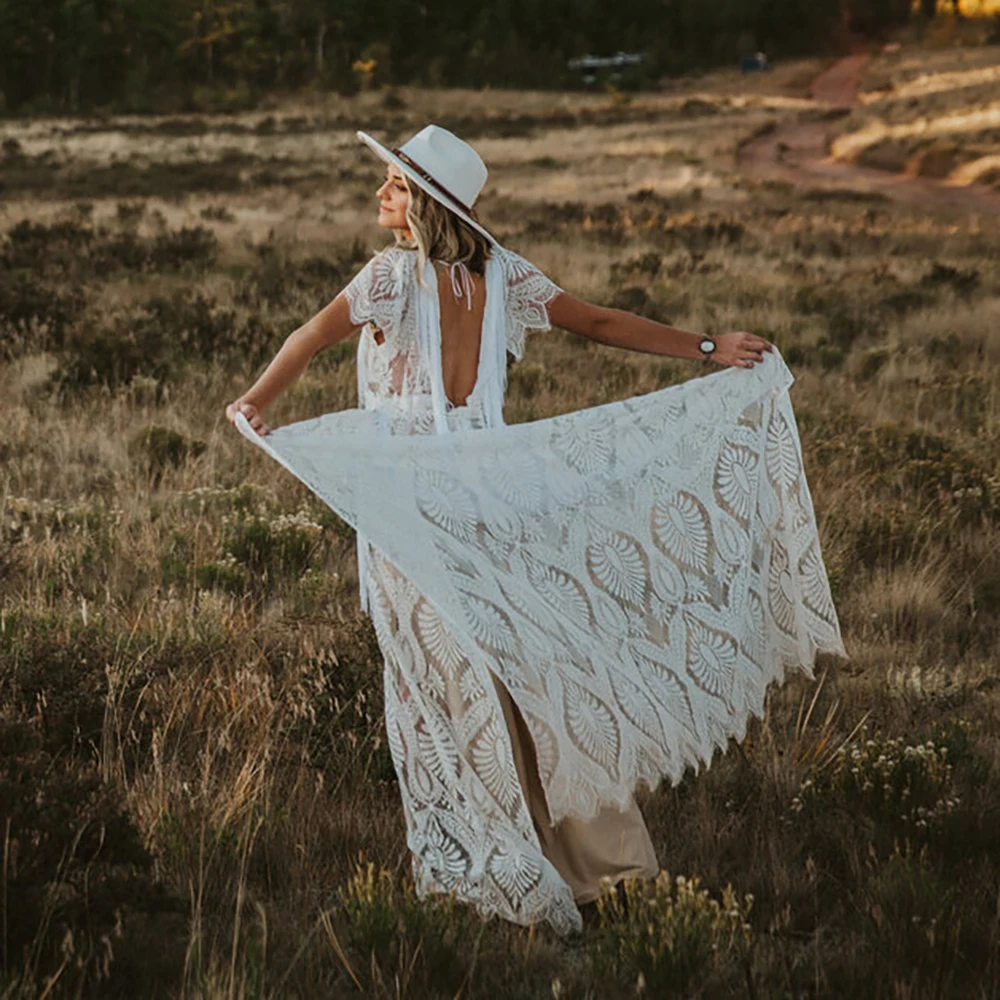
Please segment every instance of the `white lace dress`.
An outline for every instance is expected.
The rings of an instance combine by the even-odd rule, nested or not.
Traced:
[[[353,320],[366,324],[359,347],[359,408],[289,425],[261,439],[238,417],[239,430],[303,481],[358,531],[361,583],[383,652],[387,733],[399,781],[419,891],[448,892],[520,924],[548,921],[561,933],[581,926],[573,892],[543,853],[522,789],[494,677],[507,689],[530,733],[551,820],[594,818],[605,807],[627,808],[637,784],[679,779],[687,766],[706,765],[730,737],[742,738],[750,714],[761,714],[767,685],[795,668],[810,673],[817,650],[843,654],[788,394],[792,376],[776,352],[752,370],[728,369],[638,398],[507,428],[501,422],[507,351],[520,358],[527,328],[549,328],[545,306],[560,290],[520,256],[499,248],[488,265],[478,380],[465,406],[451,407],[443,393],[437,280],[432,264],[419,284],[413,252],[394,248],[375,257],[347,287]]]

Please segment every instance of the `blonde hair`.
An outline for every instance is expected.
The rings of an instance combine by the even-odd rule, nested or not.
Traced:
[[[406,216],[407,223],[413,239],[409,241],[397,231],[396,238],[398,244],[417,250],[419,262],[418,275],[422,275],[424,265],[427,260],[437,260],[449,263],[463,263],[473,274],[484,275],[487,260],[491,257],[490,240],[424,191],[419,185],[411,183],[404,173],[403,178],[410,195]]]

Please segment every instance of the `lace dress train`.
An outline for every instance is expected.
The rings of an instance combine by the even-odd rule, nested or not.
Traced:
[[[502,426],[503,354],[523,344],[523,329],[545,323],[543,303],[559,290],[517,256],[502,252],[488,266],[480,380],[466,407],[447,407],[433,363],[433,293],[414,289],[411,259],[377,257],[351,299],[358,321],[376,322],[389,350],[376,357],[369,327],[360,347],[363,408],[289,425],[260,439],[238,418],[241,431],[310,487],[359,533],[363,585],[383,656],[387,733],[399,779],[416,881],[421,892],[452,892],[491,913],[525,924],[546,920],[562,933],[581,926],[577,905],[594,893],[594,875],[655,874],[656,860],[632,792],[707,764],[730,738],[742,738],[750,715],[761,715],[767,686],[797,669],[810,673],[817,651],[843,653],[788,393],[792,377],[776,352],[751,371],[729,369],[645,396],[519,426]]]

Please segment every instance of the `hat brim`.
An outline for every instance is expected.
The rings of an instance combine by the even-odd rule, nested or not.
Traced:
[[[493,245],[500,246],[499,241],[487,230],[467,213],[457,202],[435,187],[413,169],[403,160],[372,137],[361,131],[356,131],[357,137],[381,159],[396,166],[407,178],[418,186],[426,193],[448,209],[470,226],[488,239]]]

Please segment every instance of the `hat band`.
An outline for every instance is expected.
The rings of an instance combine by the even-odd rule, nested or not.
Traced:
[[[478,221],[478,217],[472,207],[466,205],[428,172],[418,164],[407,154],[397,147],[391,150],[401,161],[412,169],[422,178],[451,200],[473,219]]]

